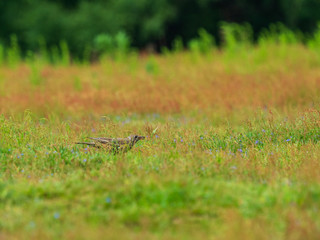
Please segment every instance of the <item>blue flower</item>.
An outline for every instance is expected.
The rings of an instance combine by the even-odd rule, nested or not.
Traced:
[[[109,197],[108,196],[105,200],[106,203],[111,203],[111,198]]]
[[[290,139],[285,140],[288,142],[292,140]]]
[[[36,225],[34,221],[31,221],[29,224],[30,229],[31,228],[34,228]]]
[[[156,134],[156,138],[159,138],[158,134],[157,136]]]
[[[87,159],[84,159],[83,162],[87,162]]]
[[[202,141],[204,139],[202,135],[200,138]]]
[[[256,139],[255,144],[258,144],[260,142],[257,140]]]
[[[237,150],[240,150],[238,151],[242,153],[243,151],[241,148]]]
[[[60,217],[60,213],[59,212],[55,212],[54,214],[54,218],[57,219],[61,218]]]
[[[21,172],[24,173],[24,169],[22,169]]]
[[[86,151],[89,149],[87,148],[83,149]]]

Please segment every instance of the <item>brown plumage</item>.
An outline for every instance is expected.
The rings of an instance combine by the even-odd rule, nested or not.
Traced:
[[[140,140],[146,139],[145,138],[145,136],[132,135],[126,138],[103,138],[105,137],[96,138],[88,137],[88,138],[93,140],[93,142],[76,142],[76,144],[82,144],[95,147],[98,148],[103,148],[110,152],[115,153],[123,153],[129,151],[134,145],[136,143]]]

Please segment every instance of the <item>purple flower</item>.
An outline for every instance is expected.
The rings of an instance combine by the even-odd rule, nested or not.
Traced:
[[[181,137],[181,142],[183,142],[183,139]]]
[[[200,138],[202,141],[204,139],[202,135]]]
[[[83,162],[87,162],[87,159],[84,159]]]
[[[256,139],[255,144],[258,144],[260,142],[257,140]]]
[[[285,140],[288,142],[292,140],[290,139]]]

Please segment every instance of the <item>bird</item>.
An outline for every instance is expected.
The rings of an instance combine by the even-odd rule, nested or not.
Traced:
[[[115,153],[113,154],[120,153],[124,153],[128,151],[140,140],[142,140],[146,138],[143,136],[135,135],[131,135],[126,138],[110,138],[100,137],[96,138],[92,137],[87,137],[92,140],[94,141],[92,142],[76,142],[76,144],[82,144],[98,148],[103,148],[110,152]]]

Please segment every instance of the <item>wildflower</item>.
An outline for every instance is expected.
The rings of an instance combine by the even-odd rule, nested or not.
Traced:
[[[183,142],[183,139],[181,137],[181,142]]]
[[[34,221],[31,221],[29,224],[30,229],[31,228],[34,228],[36,225]]]
[[[90,130],[93,132],[97,131],[93,128]]]
[[[290,139],[285,140],[288,142],[292,140]]]
[[[57,219],[61,218],[60,217],[60,213],[59,212],[55,212],[54,214],[54,218]]]
[[[21,152],[21,156],[24,156],[23,152],[22,154]]]
[[[21,172],[24,173],[24,169],[22,169]]]
[[[258,144],[260,142],[257,140],[256,139],[255,144]]]
[[[243,151],[242,149],[241,149],[242,148],[238,149],[241,154]]]
[[[176,139],[174,139],[174,142],[176,142]]]
[[[87,151],[88,149],[88,147],[83,150]]]
[[[46,152],[47,155],[50,153]]]
[[[262,128],[262,132],[265,132],[264,128],[263,130]]]
[[[108,196],[105,200],[105,202],[109,204],[110,202],[111,204],[111,198],[109,197]]]
[[[158,134],[157,136],[156,134],[156,138],[159,138]]]
[[[84,159],[83,162],[87,162],[87,159]]]
[[[202,135],[200,138],[202,141],[204,139]]]

